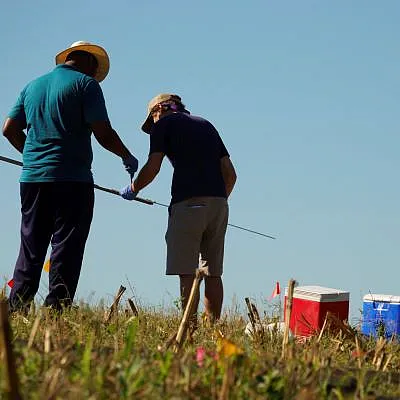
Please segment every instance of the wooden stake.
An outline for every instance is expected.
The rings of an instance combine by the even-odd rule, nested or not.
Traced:
[[[247,307],[249,311],[248,314],[250,320],[251,326],[252,324],[254,335],[256,331],[256,322],[251,303],[248,297],[246,297],[245,300]]]
[[[318,344],[321,340],[326,327],[328,322],[328,315],[326,315],[324,321],[323,325],[318,338],[317,341]]]
[[[130,307],[135,317],[136,315],[136,318],[139,314],[138,310],[133,301],[131,298],[127,298],[129,299],[127,300]]]
[[[6,301],[0,301],[0,325],[1,343],[4,350],[6,377],[5,381],[6,383],[6,391],[10,400],[20,400],[21,398],[19,391],[19,384],[11,342],[11,330],[8,318],[8,306]]]
[[[282,358],[286,357],[285,356],[288,343],[289,339],[289,326],[291,317],[293,301],[294,287],[296,282],[294,279],[290,279],[288,285],[288,294],[286,302],[285,323],[285,327],[282,345]]]
[[[253,329],[253,338],[254,338],[258,337],[263,343],[264,337],[264,328],[258,311],[256,307],[253,303],[252,304],[247,296],[245,300],[247,307],[249,311],[248,315]]]
[[[389,365],[393,357],[393,353],[392,353],[388,355],[387,359],[383,368],[382,371],[385,371],[383,372],[387,371]]]
[[[256,304],[251,303],[251,306],[254,318],[256,321],[257,322],[261,324],[261,320],[259,314],[259,313],[256,306],[254,305]]]
[[[190,323],[190,319],[193,313],[193,309],[196,299],[199,294],[199,290],[200,284],[205,274],[204,270],[201,268],[197,268],[196,271],[195,278],[193,282],[188,302],[185,309],[181,322],[176,335],[175,342],[174,351],[178,352],[182,345],[187,331]]]
[[[32,327],[28,342],[28,346],[27,344],[28,349],[32,347],[37,331],[38,330],[41,318],[41,313],[39,312],[36,318]]]
[[[361,351],[359,343],[358,338],[359,337],[355,336],[355,340],[357,356],[357,360],[359,369],[361,369],[362,366],[361,361]]]
[[[1,289],[0,296],[0,300],[2,300],[6,299],[6,290],[7,284],[4,284],[3,288]]]
[[[113,303],[110,308],[108,314],[106,315],[105,322],[108,323],[111,319],[112,316],[117,309],[119,302],[123,294],[126,290],[126,287],[125,287],[121,285],[114,299]]]
[[[164,345],[159,347],[161,351],[166,351],[176,340],[177,333],[175,331],[166,341]]]
[[[230,387],[231,387],[233,379],[234,367],[233,363],[231,360],[227,360],[225,373],[224,373],[222,385],[221,390],[219,394],[218,400],[229,400]]]
[[[50,336],[51,338],[51,332],[49,328],[47,328],[45,329],[44,346],[44,352],[45,354],[49,354],[50,353],[51,345]]]
[[[264,341],[264,327],[260,318],[259,313],[255,304],[251,303],[254,319],[255,319],[259,326],[259,337],[262,344]]]

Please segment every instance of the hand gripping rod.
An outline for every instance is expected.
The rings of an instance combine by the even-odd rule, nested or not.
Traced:
[[[134,197],[134,201],[149,205],[156,205],[166,207],[168,207],[168,205],[149,199],[138,197]],[[228,227],[229,226],[245,231],[265,237],[272,239],[276,239],[277,238],[260,232],[259,232],[246,228],[236,225],[228,223]],[[118,190],[104,187],[100,186],[101,185],[94,184],[94,188],[101,191],[120,196],[120,192]],[[19,166],[23,166],[22,162],[2,156],[0,154],[0,161]]]

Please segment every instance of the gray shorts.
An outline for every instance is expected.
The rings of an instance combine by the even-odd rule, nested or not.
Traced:
[[[227,200],[219,197],[194,197],[172,205],[168,222],[168,227],[166,235],[167,251],[167,258],[166,275],[192,275],[199,266],[199,260],[202,267],[208,267],[208,275],[213,276],[221,276],[223,271],[224,241],[227,227],[229,210]]]

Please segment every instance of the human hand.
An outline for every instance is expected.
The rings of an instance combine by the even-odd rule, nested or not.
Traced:
[[[123,162],[123,164],[126,170],[129,174],[131,178],[132,179],[134,175],[138,168],[138,160],[132,155],[130,155],[130,156],[122,160]]]
[[[130,184],[122,189],[120,192],[121,197],[125,199],[130,201],[135,199],[137,195],[137,192],[134,192],[132,189],[132,184]]]

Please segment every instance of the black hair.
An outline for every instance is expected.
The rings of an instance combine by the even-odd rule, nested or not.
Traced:
[[[153,115],[154,112],[160,110],[160,108],[164,112],[170,111],[177,112],[182,112],[187,114],[191,113],[187,110],[186,110],[185,106],[181,101],[176,98],[172,98],[168,100],[166,100],[155,105],[150,112],[150,115]]]
[[[185,109],[185,105],[181,102],[179,100],[171,99],[170,102],[171,100],[174,104],[176,108],[171,107],[171,105],[167,103],[162,105],[162,106],[164,109],[165,110],[169,110],[173,109],[175,111],[181,112],[188,111]]]
[[[186,111],[185,105],[183,103],[176,101],[175,104],[177,105],[178,109],[178,111],[183,112],[181,111]]]
[[[95,64],[97,69],[98,65],[98,61],[96,57],[92,54],[86,51],[80,50],[75,50],[68,54],[66,58],[66,61],[69,61],[73,59],[80,58],[91,58]]]

